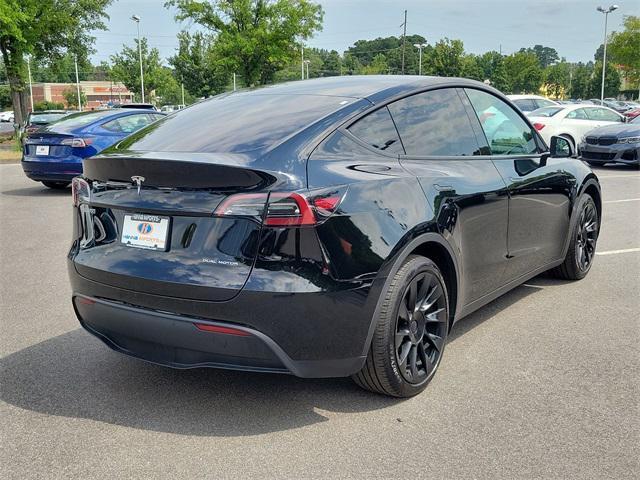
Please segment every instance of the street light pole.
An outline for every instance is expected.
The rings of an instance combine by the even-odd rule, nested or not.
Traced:
[[[33,96],[32,81],[30,66],[30,58],[27,58],[28,74],[29,80],[30,100],[31,111],[33,112],[34,110]],[[22,110],[22,107],[19,108]]]
[[[306,67],[306,78],[309,79],[309,68],[310,60],[304,60],[304,62],[303,62]],[[304,80],[304,77],[303,78]]]
[[[427,45],[427,43],[423,43],[421,44],[414,44],[413,46],[419,50],[419,75],[422,75],[422,51]]]
[[[301,79],[304,80],[305,76],[304,71],[305,73],[304,66],[304,47],[305,46],[301,45]]]
[[[75,70],[76,82],[77,91],[78,111],[82,111],[82,107],[80,89],[78,71],[77,59],[77,55],[75,56],[74,57]]]
[[[596,9],[605,15],[604,30],[604,42],[603,59],[602,72],[601,95],[601,105],[603,105],[604,97],[605,72],[606,68],[606,62],[607,40],[607,28],[608,14],[614,11],[619,8],[617,5],[612,5],[606,9],[600,6]]]
[[[130,18],[137,23],[137,28],[138,48],[139,52],[140,74],[141,80],[141,95],[142,103],[146,102],[145,101],[144,82],[143,69],[143,65],[141,49],[140,32],[140,22],[141,18],[137,15],[134,15]]]

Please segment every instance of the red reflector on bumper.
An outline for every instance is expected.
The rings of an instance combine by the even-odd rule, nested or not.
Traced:
[[[193,323],[199,330],[216,333],[240,336],[250,336],[250,333],[246,332],[246,331],[234,328],[218,326],[206,324],[198,323]]]

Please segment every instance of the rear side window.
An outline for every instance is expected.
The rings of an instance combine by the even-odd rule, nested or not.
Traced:
[[[513,100],[513,102],[518,108],[524,112],[534,111],[537,107],[538,108],[532,99],[516,99],[518,100]]]
[[[589,108],[587,111],[588,118],[592,120],[603,121],[618,122],[622,122],[621,117],[612,111],[604,108]]]
[[[462,101],[454,89],[440,89],[414,95],[397,101],[389,105],[389,109],[397,127],[407,155],[418,156],[463,156],[480,155],[480,150],[476,138]]]
[[[532,129],[512,107],[497,97],[483,91],[470,89],[465,90],[477,115],[488,142],[493,155],[531,154],[536,153],[538,149]]]
[[[395,126],[387,108],[383,107],[359,120],[349,128],[349,132],[374,148],[390,153],[398,154],[405,153],[401,143]]]

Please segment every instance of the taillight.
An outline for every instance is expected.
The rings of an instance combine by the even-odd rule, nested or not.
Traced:
[[[243,330],[238,329],[230,327],[226,327],[220,326],[201,323],[193,323],[199,330],[209,332],[231,335],[240,336],[250,336],[251,334]]]
[[[72,179],[72,200],[75,207],[79,206],[81,202],[90,202],[90,195],[91,187],[87,181],[80,177],[76,177]]]
[[[264,225],[273,226],[297,226],[314,225],[322,222],[337,210],[346,192],[344,187],[330,190],[326,189],[301,193],[297,192],[280,192],[253,194],[238,194],[230,196],[217,207],[214,214],[218,216],[248,216],[263,220]]]
[[[538,131],[541,131],[545,126],[545,124],[539,123],[535,122],[537,123],[533,123],[534,128]]]
[[[83,148],[88,146],[92,144],[93,140],[92,138],[66,138],[61,141],[62,145],[70,146],[74,148]]]

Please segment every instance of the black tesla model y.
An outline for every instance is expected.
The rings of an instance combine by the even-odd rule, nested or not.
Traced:
[[[180,111],[137,132],[96,157],[84,160],[84,174],[73,181],[74,231],[68,262],[75,311],[83,327],[119,352],[175,368],[212,367],[268,372],[284,372],[303,377],[351,376],[362,387],[388,395],[406,397],[422,392],[440,364],[449,332],[456,321],[532,277],[548,270],[565,279],[580,279],[588,273],[594,257],[601,216],[601,196],[598,180],[588,167],[572,158],[572,147],[562,138],[553,138],[549,149],[528,121],[501,93],[484,84],[462,79],[397,76],[352,76],[303,81],[218,96]]]

